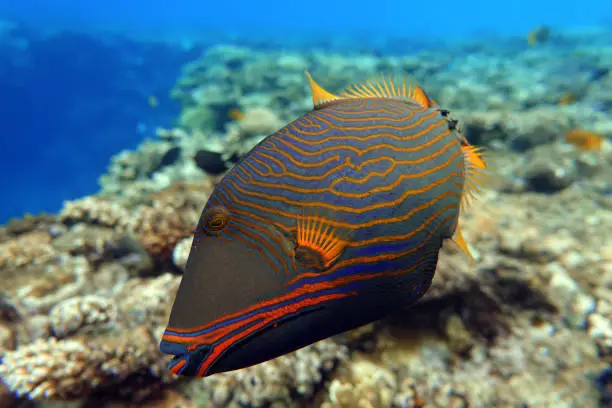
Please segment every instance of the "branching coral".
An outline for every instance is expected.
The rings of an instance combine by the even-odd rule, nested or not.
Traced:
[[[165,326],[168,320],[171,305],[177,290],[180,283],[180,277],[169,273],[165,273],[160,276],[153,279],[132,279],[127,282],[118,296],[121,301],[119,307],[123,319],[129,327],[145,323],[154,331]]]
[[[192,245],[193,240],[193,236],[191,236],[181,240],[175,247],[173,252],[172,257],[173,264],[183,271],[186,266],[188,258]]]
[[[260,107],[248,109],[238,123],[233,123],[227,126],[227,134],[224,145],[224,158],[228,159],[232,156],[236,156],[241,157],[249,151],[266,136],[276,131],[284,124],[273,111],[269,109]]]
[[[12,240],[0,243],[0,267],[5,267],[9,266],[18,267],[33,263],[42,264],[51,259],[57,254],[51,244],[51,237],[48,233],[41,231],[34,231],[23,234]]]
[[[139,206],[134,212],[132,221],[128,224],[127,229],[136,235],[143,246],[158,260],[165,260],[172,256],[172,252],[177,244],[184,238],[191,236],[195,230],[202,209],[213,186],[209,182],[197,183],[199,184],[177,183],[171,187],[150,195],[148,204]]]
[[[0,376],[9,389],[18,395],[32,399],[70,399],[81,398],[105,389],[113,393],[140,395],[135,389],[121,388],[127,384],[130,377],[148,378],[152,384],[159,384],[164,376],[160,363],[164,363],[154,347],[140,347],[125,344],[115,345],[108,343],[88,343],[77,340],[65,340],[59,341],[53,338],[41,339],[31,344],[6,353],[0,365]]]
[[[144,194],[140,199],[140,203],[128,209],[118,201],[112,202],[100,197],[91,197],[81,200],[67,203],[62,213],[61,219],[69,225],[76,223],[100,225],[113,228],[116,232],[126,235],[134,235],[143,247],[157,260],[165,260],[170,257],[175,246],[180,240],[191,235],[195,229],[200,213],[212,189],[212,184],[206,180],[198,184],[178,183],[160,191]],[[78,224],[72,228],[79,228]]]
[[[88,327],[92,327],[107,326],[114,323],[117,318],[117,311],[114,303],[109,299],[100,296],[92,295],[88,295],[73,298],[63,301],[52,308],[49,313],[52,332],[56,337],[61,338],[66,337]]]
[[[348,363],[351,381],[346,381],[336,378],[332,380],[329,386],[329,402],[323,404],[321,408],[383,408],[391,406],[394,395],[397,389],[397,380],[392,373],[374,363],[363,360],[358,359]]]
[[[38,312],[45,311],[60,302],[80,294],[83,290],[87,282],[87,278],[91,272],[91,266],[85,257],[81,256],[75,257],[64,257],[62,262],[46,266],[44,275],[34,279],[31,283],[20,288],[16,294],[21,300],[22,305],[28,310],[32,312]]]
[[[129,212],[116,201],[106,200],[94,196],[90,196],[79,200],[71,201],[66,201],[60,215],[60,219],[64,222],[69,224],[77,222],[82,222],[90,224],[112,227],[124,225],[129,218]]]
[[[138,212],[136,217],[130,224],[129,228],[137,235],[138,239],[148,252],[158,259],[162,260],[170,257],[175,246],[180,240],[194,233],[197,218],[182,213],[160,202],[154,202],[152,207],[146,206],[142,206]]]
[[[230,407],[243,406],[256,408],[271,407],[293,407],[302,406],[306,401],[310,401],[323,384],[328,375],[332,372],[339,362],[346,360],[348,356],[346,347],[337,344],[331,340],[325,340],[298,351],[258,365],[238,371],[216,375],[208,378],[204,382],[197,381],[187,385],[186,392],[202,399],[201,403],[204,407],[210,404],[216,407]]]

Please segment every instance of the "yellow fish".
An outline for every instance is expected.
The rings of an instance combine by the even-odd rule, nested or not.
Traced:
[[[604,141],[604,137],[597,133],[580,129],[573,129],[565,132],[565,139],[568,143],[573,145],[577,147],[582,150],[592,151],[601,149]]]

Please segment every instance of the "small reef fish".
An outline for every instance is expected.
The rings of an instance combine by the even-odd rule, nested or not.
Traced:
[[[577,95],[573,92],[567,92],[561,96],[558,102],[561,105],[569,105],[575,103],[577,99]]]
[[[228,112],[228,115],[232,120],[237,121],[238,121],[244,118],[245,114],[239,109],[235,108],[234,109],[230,109]]]
[[[251,366],[277,357],[342,332],[370,323],[417,301],[431,285],[443,241],[451,240],[469,254],[458,224],[459,214],[481,186],[487,168],[479,149],[469,144],[448,111],[440,108],[420,86],[381,77],[351,86],[337,96],[325,90],[308,74],[315,108],[264,139],[225,175],[204,207],[195,235],[186,267],[160,346],[162,352],[175,356],[168,367],[173,374],[201,377]]]
[[[541,25],[531,30],[527,35],[527,43],[531,46],[542,43],[546,43],[550,38],[550,27],[545,25]]]
[[[591,151],[596,150],[600,150],[602,146],[604,141],[604,137],[597,133],[581,129],[573,129],[565,132],[565,138],[566,142],[573,145],[582,150]]]
[[[156,96],[149,96],[148,99],[148,104],[151,106],[149,107],[155,108],[159,106],[159,102]]]

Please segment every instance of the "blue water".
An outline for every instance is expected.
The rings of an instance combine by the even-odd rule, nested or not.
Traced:
[[[157,126],[170,126],[180,107],[167,96],[184,63],[194,59],[208,46],[217,42],[249,41],[261,47],[285,44],[295,47],[315,44],[321,47],[361,46],[369,41],[376,45],[380,38],[393,37],[398,53],[435,43],[500,35],[524,36],[527,31],[540,24],[567,29],[600,25],[612,26],[612,0],[562,1],[511,0],[503,2],[483,1],[379,1],[367,2],[338,0],[326,1],[174,1],[111,0],[86,2],[78,0],[0,0],[0,20],[16,23],[12,29],[0,28],[0,150],[2,154],[0,165],[3,199],[0,203],[0,223],[28,212],[58,211],[63,202],[98,191],[97,179],[109,164],[110,157],[123,149],[133,148]],[[159,106],[153,109],[146,101],[152,94],[159,99]]]

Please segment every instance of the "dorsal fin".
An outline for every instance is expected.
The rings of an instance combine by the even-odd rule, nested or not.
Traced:
[[[421,86],[411,77],[409,82],[404,74],[401,81],[395,81],[392,77],[381,74],[380,78],[373,77],[362,82],[353,84],[340,94],[340,97],[351,98],[368,98],[368,97],[397,99],[416,103],[424,107],[429,108],[437,106],[434,100],[430,98]]]
[[[322,105],[329,102],[340,99],[343,99],[327,91],[316,83],[308,71],[304,71],[309,81],[311,88],[313,104],[314,109],[316,109]]]
[[[382,73],[379,77],[373,77],[362,82],[351,85],[338,95],[333,94],[329,92],[316,83],[308,71],[305,72],[311,87],[314,110],[329,102],[346,99],[365,98],[385,98],[396,99],[414,103],[427,108],[439,106],[411,76],[409,82],[404,74],[400,82],[395,80],[390,76],[386,76]]]
[[[480,192],[485,182],[487,175],[487,167],[482,152],[482,148],[467,144],[467,142],[462,144],[462,149],[464,157],[465,167],[465,179],[462,200],[462,208],[464,209],[468,208],[470,203]]]
[[[412,93],[411,98],[415,100],[424,107],[429,108],[436,106],[437,106],[436,102],[431,98],[429,96],[424,90],[423,88],[417,85],[416,85]]]

